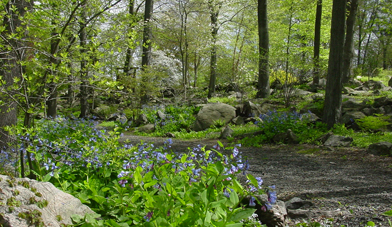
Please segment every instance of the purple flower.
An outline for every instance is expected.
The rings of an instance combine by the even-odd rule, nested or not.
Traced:
[[[261,177],[256,177],[256,179],[258,183],[259,188],[261,188],[261,187],[263,183],[263,181]]]
[[[249,206],[253,207],[256,206],[256,202],[255,204],[256,199],[252,196],[250,199]]]
[[[120,180],[119,183],[122,187],[125,187],[125,184],[129,182],[128,181],[123,179],[124,180]]]
[[[273,192],[268,192],[268,200],[271,204],[275,204],[277,199],[276,191],[271,191]]]
[[[150,211],[150,213],[149,211],[145,217],[144,215],[144,219],[148,222],[151,220],[153,213],[153,211]]]

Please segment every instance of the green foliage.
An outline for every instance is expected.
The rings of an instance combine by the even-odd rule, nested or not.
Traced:
[[[285,83],[286,79],[286,72],[282,70],[275,70],[270,73],[270,83],[272,83],[276,80],[278,80],[283,84]],[[288,73],[287,78],[287,83],[290,84],[294,83],[298,81],[298,78],[293,75],[294,74]]]
[[[157,115],[158,108],[153,106],[154,107],[144,107],[141,112],[146,115],[149,122],[155,124],[155,129],[154,136],[162,136],[169,132],[179,132],[190,131],[191,126],[196,119],[195,115],[197,114],[201,107],[187,106],[178,106],[170,105],[166,106],[164,110],[160,110],[165,113],[165,119],[160,119]]]
[[[342,124],[338,124],[333,127],[332,132],[337,135],[353,137],[353,146],[361,147],[365,148],[374,143],[388,141],[392,141],[392,133],[390,132],[379,132],[375,133],[363,132],[356,132],[352,129],[348,129]]]
[[[390,116],[385,116],[381,114],[377,114],[374,116],[367,116],[361,119],[357,119],[356,122],[363,131],[367,131],[371,132],[379,130],[385,130],[388,125],[390,125],[390,122],[388,121],[390,118]]]
[[[36,135],[24,134],[22,138],[28,138],[28,147],[22,148],[34,152],[34,158],[39,161],[38,179],[51,182],[57,187],[75,196],[95,211],[98,215],[75,216],[71,217],[77,226],[232,226],[240,225],[242,219],[248,219],[256,209],[244,208],[241,202],[246,196],[268,192],[270,201],[276,201],[276,194],[270,189],[266,190],[262,185],[261,179],[248,174],[249,183],[241,185],[237,179],[237,175],[241,172],[245,174],[249,166],[246,158],[242,158],[237,147],[227,149],[232,151],[229,156],[221,153],[224,149],[221,143],[215,146],[213,150],[206,150],[201,147],[196,147],[187,153],[174,153],[169,150],[172,143],[170,139],[161,147],[156,148],[152,145],[143,143],[136,146],[119,144],[114,134],[107,135],[94,129],[92,121],[57,119],[53,121],[41,120],[35,129]],[[254,222],[248,222],[247,226],[261,225]],[[13,201],[9,200],[7,204],[18,205]],[[47,202],[42,201],[41,207],[47,206]],[[51,127],[51,131],[47,131],[47,127]],[[262,206],[270,207],[269,203]],[[56,153],[55,157],[50,155]]]
[[[208,98],[208,103],[223,103],[231,105],[233,105],[237,104],[237,99],[234,97],[213,97],[209,99]]]

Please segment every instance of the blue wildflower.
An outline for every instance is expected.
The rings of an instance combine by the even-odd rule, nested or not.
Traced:
[[[249,206],[253,207],[256,206],[256,202],[255,204],[256,199],[252,196],[250,199],[249,204]]]

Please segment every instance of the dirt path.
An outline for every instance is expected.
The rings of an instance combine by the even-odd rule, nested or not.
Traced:
[[[309,208],[292,211],[290,215],[298,217],[291,220],[290,227],[297,222],[308,221],[318,221],[325,224],[330,221],[335,226],[345,225],[346,227],[357,226],[366,226],[367,221],[372,221],[378,226],[389,226],[388,219],[392,221],[392,217],[383,216],[382,213],[392,209],[392,158],[374,156],[366,153],[365,149],[349,148],[334,149],[307,145],[280,145],[276,146],[265,146],[261,148],[243,147],[239,150],[250,159],[250,172],[256,176],[261,176],[267,185],[276,185],[279,199],[286,201],[295,197],[310,201],[315,205]],[[216,144],[216,140],[204,140],[182,141],[174,139],[173,151],[186,151],[188,147],[192,148],[198,144],[209,147]],[[141,140],[160,145],[168,138],[153,138],[126,136],[121,141],[129,140],[129,143],[137,144]]]

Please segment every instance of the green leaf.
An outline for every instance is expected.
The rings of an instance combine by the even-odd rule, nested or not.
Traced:
[[[236,191],[232,191],[230,194],[230,200],[233,206],[235,206],[239,203],[239,199],[237,194]]]
[[[250,174],[247,174],[248,181],[249,179],[250,181],[253,185],[254,186],[257,188],[258,188],[258,182],[254,176]]]
[[[52,177],[50,174],[51,173],[49,173],[45,175],[42,180],[44,181],[42,182],[49,182]],[[64,183],[67,182],[66,180]]]
[[[376,226],[374,222],[370,221],[369,222],[368,221],[366,225],[369,226]]]
[[[390,216],[392,216],[392,210],[391,210],[384,212],[383,215]]]
[[[142,182],[142,175],[141,177],[142,168],[139,166],[138,166],[135,171],[134,176],[135,181],[139,184]]]
[[[241,210],[233,215],[230,219],[230,221],[234,221],[235,222],[239,221],[243,219],[247,219],[249,217],[257,210],[255,209],[245,208],[247,209]]]
[[[208,202],[207,194],[207,190],[204,190],[201,194],[201,198],[205,205],[206,206],[207,206],[209,201]]]
[[[225,226],[227,227],[242,227],[243,225],[243,223],[233,223],[235,224],[229,224]]]
[[[211,214],[208,210],[206,213],[206,215],[204,221],[205,226],[208,226],[211,222]]]
[[[158,181],[156,180],[154,180],[150,182],[145,184],[144,187],[146,189],[150,187],[155,185],[155,183],[156,185]]]

